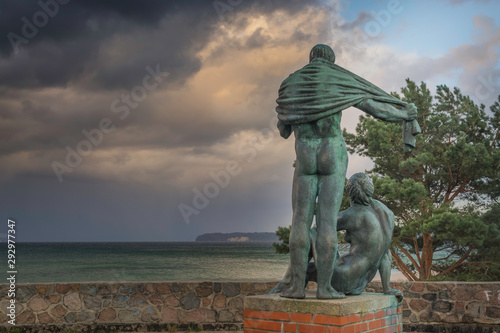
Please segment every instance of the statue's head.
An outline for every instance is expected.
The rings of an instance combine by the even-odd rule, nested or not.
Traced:
[[[374,192],[374,186],[372,181],[370,177],[363,173],[356,173],[348,180],[347,187],[347,192],[350,197],[351,201],[355,203],[368,206],[371,202],[371,198]]]
[[[318,58],[320,58],[324,59],[333,63],[335,62],[335,55],[332,49],[328,45],[322,44],[317,44],[312,48],[310,53],[309,62],[311,62]]]

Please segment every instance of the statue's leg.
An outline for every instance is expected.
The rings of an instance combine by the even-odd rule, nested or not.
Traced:
[[[320,156],[324,157],[324,163],[320,165],[319,169],[321,173],[318,180],[318,202],[316,215],[317,227],[317,238],[316,245],[318,261],[317,264],[317,277],[318,283],[317,298],[325,299],[336,298],[345,298],[344,294],[335,290],[331,285],[331,282],[335,264],[337,258],[336,253],[338,248],[337,229],[337,215],[341,205],[343,194],[347,164],[347,150],[338,147],[326,146],[324,153]]]
[[[315,202],[317,190],[317,176],[313,175],[304,175],[300,173],[296,167],[294,178],[292,198],[293,218],[289,242],[290,252],[290,262],[291,284],[290,288],[280,293],[281,296],[292,298],[305,298],[305,287],[304,289],[310,246],[310,236],[309,232],[312,222],[314,216]]]
[[[291,284],[291,266],[289,266],[282,280],[270,291],[266,294],[271,294],[280,293],[284,290],[290,288]]]
[[[337,177],[331,175],[327,176],[320,176],[319,187],[317,213],[316,217],[317,221],[318,236],[316,244],[318,261],[317,264],[317,276],[318,284],[317,297],[322,299],[337,298],[344,298],[345,295],[336,291],[331,285],[331,281],[337,256],[336,255],[338,244],[336,225],[337,215],[342,199],[345,176]],[[342,191],[338,192],[339,187]]]

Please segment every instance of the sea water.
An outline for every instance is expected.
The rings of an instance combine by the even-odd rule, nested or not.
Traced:
[[[223,280],[246,281],[279,281],[285,273],[289,263],[289,255],[276,254],[271,243],[239,243],[179,242],[73,243],[65,243],[16,243],[16,254],[17,282],[22,283],[107,281],[105,282],[142,281],[219,281]]]

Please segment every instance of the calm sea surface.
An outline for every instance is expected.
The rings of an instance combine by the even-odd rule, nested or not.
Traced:
[[[16,243],[16,250],[17,283],[58,282],[113,281],[164,281],[168,280],[191,281],[209,280],[214,281],[227,280],[252,281],[281,280],[288,266],[289,256],[275,254],[271,243],[216,243],[184,242],[138,243],[128,242],[126,243]]]

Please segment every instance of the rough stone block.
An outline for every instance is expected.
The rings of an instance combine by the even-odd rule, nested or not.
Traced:
[[[428,301],[432,301],[436,300],[437,296],[435,293],[427,293],[422,295],[422,298]]]
[[[99,321],[104,322],[112,322],[116,317],[116,311],[112,308],[104,308],[99,314]]]
[[[430,305],[430,303],[424,300],[420,299],[412,299],[409,303],[409,305],[410,309],[418,313],[426,308]]]
[[[416,282],[417,283],[413,283],[412,288],[411,286],[410,291],[416,292],[420,292],[424,291],[425,287],[425,285],[424,283],[420,283]]]
[[[206,297],[212,294],[213,292],[213,283],[207,282],[203,282],[198,285],[195,290],[198,297]]]
[[[59,304],[50,311],[52,315],[56,317],[57,318],[61,318],[68,312],[66,308],[63,306]]]
[[[36,292],[33,288],[25,286],[21,286],[17,288],[16,293],[16,301],[24,303],[31,299],[36,293]]]
[[[99,310],[101,307],[102,300],[100,298],[94,297],[88,297],[84,298],[84,304],[87,309],[95,310]]]
[[[28,307],[35,312],[38,312],[46,310],[48,308],[49,304],[47,301],[40,296],[38,295],[37,295],[31,299],[28,303]]]
[[[484,303],[480,302],[472,302],[466,305],[466,313],[475,318],[479,318],[483,317],[486,311],[486,307],[485,307]]]
[[[212,304],[213,308],[217,308],[220,309],[224,307],[226,302],[226,298],[225,296],[221,294],[217,294],[214,298],[213,302]]]
[[[224,283],[223,286],[223,294],[227,297],[232,297],[237,295],[241,293],[241,284],[239,283]]]
[[[235,297],[228,302],[228,307],[230,311],[234,313],[234,312],[243,310],[244,302],[242,298],[240,297]]]
[[[54,322],[54,320],[50,315],[45,312],[44,312],[37,315],[38,319],[38,321],[42,324],[50,324]]]
[[[34,324],[35,322],[35,316],[31,310],[26,310],[17,315],[16,318],[16,323],[20,325],[27,325]]]
[[[494,306],[492,307],[487,307],[486,310],[486,316],[492,318],[496,319],[500,319],[500,307]]]
[[[156,286],[156,288],[157,292],[161,294],[170,294],[172,291],[170,287],[167,283],[161,283]]]
[[[188,322],[195,323],[201,323],[206,321],[206,309],[200,308],[199,308],[188,313]]]
[[[452,308],[452,303],[445,301],[435,301],[437,302],[433,302],[432,307],[433,310],[438,312],[445,313],[450,312]]]
[[[456,301],[466,301],[470,299],[470,298],[467,292],[462,288],[456,288],[452,290],[451,294],[451,298]]]
[[[180,299],[180,304],[183,309],[189,310],[199,308],[200,304],[200,299],[194,294],[196,293],[191,293],[185,296]]]
[[[218,315],[218,321],[223,322],[233,322],[234,320],[234,316],[230,311],[226,310],[221,310]]]
[[[95,312],[89,311],[78,312],[76,319],[77,322],[88,322],[86,323],[94,322],[96,318]]]
[[[175,307],[179,306],[179,301],[176,296],[172,295],[169,296],[164,299],[164,304],[167,306],[171,307]],[[152,302],[156,300],[154,297]],[[151,302],[151,299],[150,300]]]
[[[159,321],[160,317],[157,311],[152,307],[147,307],[149,308],[146,308],[142,311],[141,320],[145,322],[155,322]]]
[[[78,292],[72,292],[64,296],[63,302],[66,307],[70,310],[73,311],[77,311],[81,309],[82,305],[82,303]]]
[[[171,323],[177,323],[179,322],[179,318],[176,310],[166,307],[165,307],[162,312],[162,319],[161,317],[162,322]]]
[[[134,322],[138,322],[140,317],[141,317],[141,311],[138,309],[123,309],[118,312],[118,317],[121,321],[126,323],[128,322],[132,323]]]
[[[76,321],[76,314],[75,312],[71,312],[65,315],[67,316],[64,317],[64,321],[68,323],[75,323]]]
[[[51,295],[50,297],[49,295],[48,301],[52,304],[56,304],[60,302],[61,298],[61,296],[59,295]]]
[[[71,288],[72,287],[68,284],[57,284],[56,287],[56,291],[61,294],[64,294],[68,292]]]

